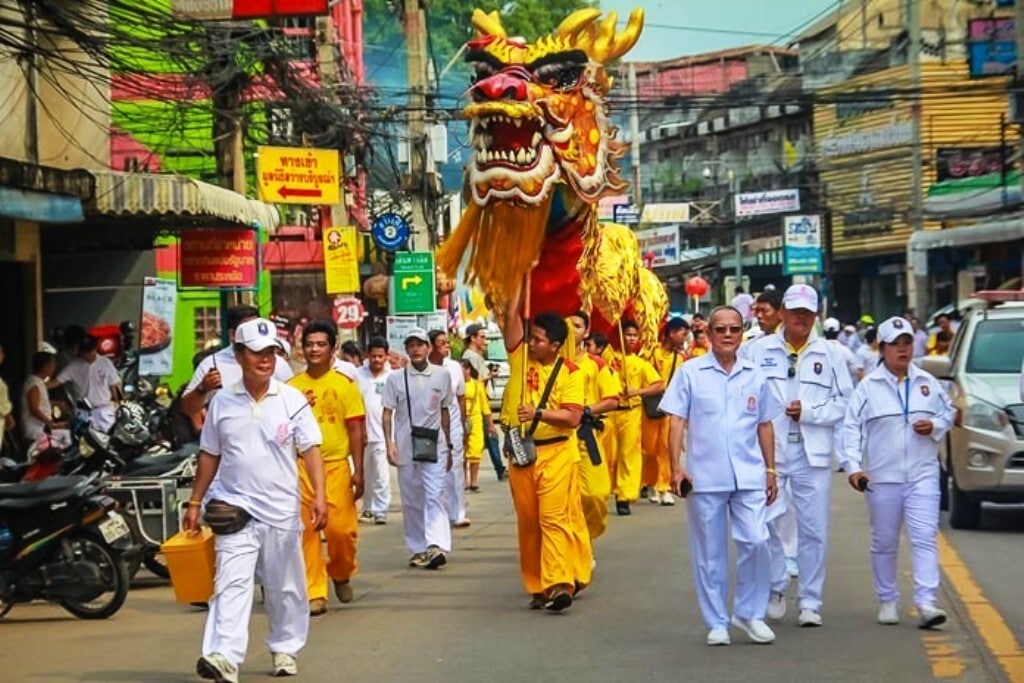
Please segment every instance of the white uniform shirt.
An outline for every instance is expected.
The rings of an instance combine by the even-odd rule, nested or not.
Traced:
[[[811,337],[801,352],[795,366],[796,372],[793,378],[789,378],[790,355],[781,330],[775,334],[765,336],[751,343],[745,353],[765,376],[775,401],[784,407],[796,399],[802,404],[799,422],[795,422],[783,412],[775,417],[776,463],[785,464],[790,432],[797,435],[811,466],[824,467],[829,465],[833,453],[835,425],[842,421],[852,388],[847,364],[832,349],[832,345],[820,337]]]
[[[865,375],[869,374],[879,365],[880,355],[878,350],[872,349],[869,344],[863,342],[855,351],[855,356],[864,369]]]
[[[450,411],[450,425],[452,444],[461,444],[464,437],[463,417],[458,398],[464,398],[466,391],[464,372],[460,363],[450,358],[446,357],[443,362],[443,366],[451,376],[451,388],[453,396],[453,401]]]
[[[346,360],[339,358],[335,358],[333,365],[333,369],[339,372],[354,381],[356,381],[358,369],[354,364]]]
[[[908,378],[900,381],[883,364],[870,372],[856,389],[849,403],[844,422],[842,463],[846,472],[851,474],[866,469],[871,480],[880,483],[912,483],[931,476],[938,476],[939,468],[938,454],[939,444],[954,421],[955,411],[947,394],[938,379],[911,363]],[[926,437],[913,432],[914,422],[925,419],[933,421],[933,432]]]
[[[253,400],[240,381],[220,392],[211,400],[200,438],[200,450],[220,458],[219,468],[204,500],[217,499],[243,508],[256,519],[269,525],[286,530],[301,530],[299,489],[296,455],[322,443],[322,435],[312,410],[308,407],[306,397],[297,389],[272,379],[267,394],[257,402]]]
[[[27,442],[34,443],[44,433],[45,423],[40,420],[31,412],[28,399],[28,395],[32,388],[37,388],[40,396],[39,406],[41,411],[48,415],[52,415],[52,409],[47,388],[43,379],[34,374],[30,374],[24,383],[21,395],[21,421],[22,433]]]
[[[719,492],[743,490],[764,490],[766,481],[764,458],[757,439],[757,425],[773,420],[781,408],[773,399],[764,376],[749,360],[738,358],[730,375],[726,373],[712,352],[684,363],[674,375],[660,403],[661,411],[688,420],[686,453],[686,465],[696,492]]]
[[[398,452],[398,464],[403,465],[411,464],[413,445],[410,420],[407,405],[406,378],[409,386],[409,402],[412,412],[413,423],[418,427],[439,429],[439,452],[445,452],[445,436],[441,427],[441,408],[451,408],[453,397],[449,373],[442,367],[428,363],[421,373],[410,363],[403,369],[390,374],[385,385],[382,401],[383,407],[392,410],[392,436]],[[450,424],[453,419],[450,414]]]
[[[859,374],[864,371],[864,367],[861,362],[851,350],[837,339],[826,340],[830,345],[831,349],[846,363],[850,376],[851,382],[851,386],[857,384]]]
[[[221,382],[223,387],[233,386],[242,380],[242,371],[237,361],[233,348],[229,346],[203,359],[196,368],[183,393],[192,392],[201,384],[202,380],[210,370],[217,369],[221,375]],[[274,378],[285,383],[293,377],[293,372],[287,360],[277,355],[275,365]],[[219,390],[213,390],[204,395],[204,402],[209,403],[213,396]]]
[[[734,296],[730,305],[739,311],[744,321],[751,319],[753,317],[752,308],[755,301],[752,295],[744,292]]]
[[[367,366],[359,367],[356,373],[356,381],[363,399],[366,418],[366,437],[368,443],[384,443],[384,437],[382,423],[382,415],[383,407],[382,398],[387,378],[394,372],[386,362],[382,373],[375,377]]]

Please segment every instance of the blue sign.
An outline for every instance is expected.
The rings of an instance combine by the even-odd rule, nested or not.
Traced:
[[[784,216],[784,222],[783,275],[822,273],[823,268],[822,247],[822,232],[820,216],[816,215],[807,215],[803,216]]]
[[[0,216],[29,221],[63,223],[80,222],[84,219],[81,198],[0,186]]]
[[[375,219],[372,225],[371,235],[378,247],[387,251],[395,251],[404,248],[410,236],[410,227],[407,221],[401,216],[395,213],[387,213],[379,216]]]
[[[613,222],[624,225],[636,225],[640,223],[640,217],[641,213],[639,208],[632,204],[623,204],[613,204]]]

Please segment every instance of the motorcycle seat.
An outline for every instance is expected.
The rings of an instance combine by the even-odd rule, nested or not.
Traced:
[[[7,484],[0,484],[0,507],[5,508],[22,509],[38,505],[64,500],[81,494],[82,486],[91,479],[85,476],[54,476],[38,481]]]
[[[198,452],[198,444],[187,444],[170,453],[150,454],[140,456],[128,462],[121,476],[135,477],[140,476],[158,476],[167,471]]]

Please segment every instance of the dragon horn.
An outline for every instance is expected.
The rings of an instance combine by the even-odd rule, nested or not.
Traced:
[[[592,57],[602,63],[607,63],[620,57],[630,50],[638,40],[643,27],[644,17],[644,9],[636,8],[631,13],[626,28],[620,33],[616,34],[616,16],[613,11],[601,22],[594,45]]]
[[[499,13],[495,10],[488,14],[477,7],[473,12],[471,22],[476,31],[483,36],[490,36],[503,38],[507,37],[507,33],[502,25]]]
[[[572,40],[574,36],[594,22],[601,15],[601,10],[594,8],[588,8],[575,11],[562,21],[554,33],[555,36]]]

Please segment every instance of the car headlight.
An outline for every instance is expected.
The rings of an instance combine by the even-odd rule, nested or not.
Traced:
[[[963,415],[963,422],[964,426],[998,432],[1002,432],[1009,425],[1009,418],[1005,411],[994,405],[978,398],[967,396],[966,405]]]

